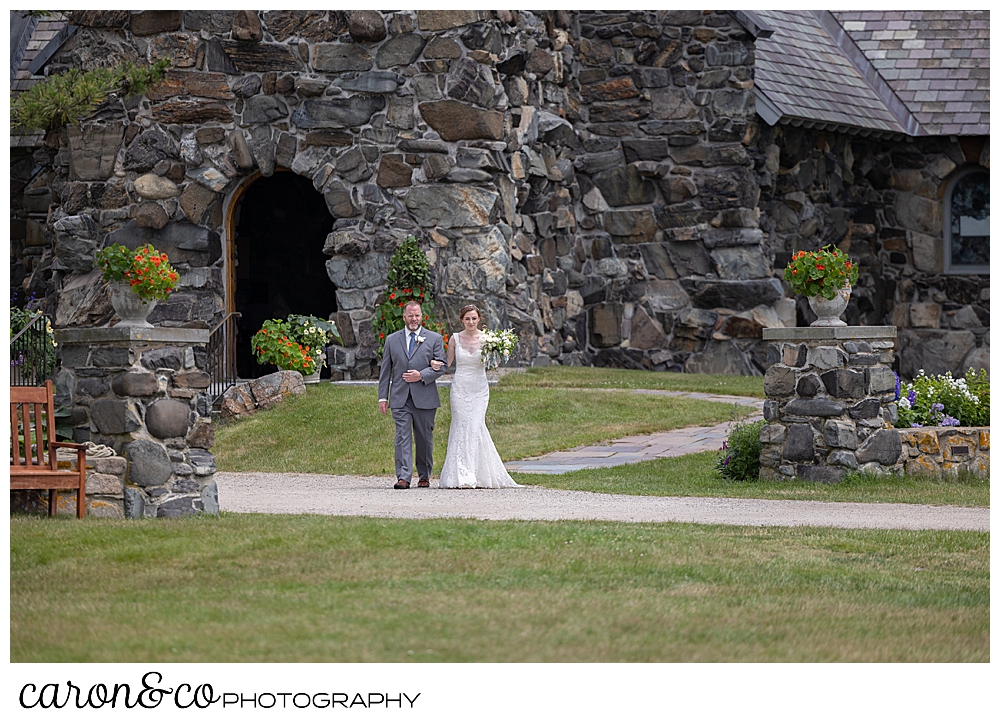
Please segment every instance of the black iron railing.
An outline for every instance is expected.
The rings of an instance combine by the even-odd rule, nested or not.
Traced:
[[[11,377],[10,386],[40,386],[54,373],[56,362],[56,350],[53,340],[50,319],[40,312],[10,339]]]
[[[237,312],[231,312],[212,330],[207,348],[208,364],[208,372],[211,377],[211,383],[209,389],[213,401],[217,401],[237,380],[237,368],[236,343],[238,332],[237,321],[241,314]]]

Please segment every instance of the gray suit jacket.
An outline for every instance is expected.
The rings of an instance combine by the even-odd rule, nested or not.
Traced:
[[[440,400],[435,381],[446,372],[446,366],[435,372],[430,366],[431,359],[446,360],[442,336],[421,327],[417,332],[418,337],[422,337],[424,341],[417,344],[412,357],[407,357],[408,333],[405,328],[393,333],[386,338],[380,372],[378,393],[380,399],[388,399],[390,408],[400,408],[404,406],[408,398],[412,398],[414,406],[419,409],[433,409],[440,406]],[[409,369],[415,369],[421,373],[421,381],[410,383],[403,381],[402,376]]]

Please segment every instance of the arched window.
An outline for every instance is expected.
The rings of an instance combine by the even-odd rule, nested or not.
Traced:
[[[960,171],[950,183],[945,196],[945,273],[961,274],[966,273],[989,274],[990,245],[989,174],[986,169],[977,166]]]

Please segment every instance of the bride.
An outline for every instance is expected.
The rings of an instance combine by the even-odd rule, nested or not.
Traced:
[[[452,336],[453,343],[448,346],[447,365],[457,362],[450,391],[451,421],[448,446],[439,484],[440,488],[483,488],[520,487],[506,471],[485,424],[485,417],[489,400],[489,390],[485,367],[480,355],[480,336],[479,325],[481,317],[477,306],[469,304],[460,309],[460,317],[465,330]]]

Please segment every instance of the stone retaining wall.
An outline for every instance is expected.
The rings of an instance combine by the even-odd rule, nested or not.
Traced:
[[[990,466],[990,427],[926,427],[902,429],[897,430],[902,443],[902,454],[901,461],[907,474],[954,474],[960,471],[969,471],[979,475],[988,475]]]
[[[103,328],[56,331],[56,340],[61,347],[62,365],[56,376],[56,403],[70,409],[75,440],[107,445],[128,460],[127,476],[121,492],[123,513],[128,518],[181,516],[201,512],[218,513],[214,455],[209,451],[214,441],[206,350],[208,330],[157,328]]]
[[[888,366],[892,363],[895,327],[843,327],[823,328],[808,327],[792,329],[766,329],[763,337],[769,341],[768,356],[772,364],[763,378],[768,399],[764,405],[765,426],[761,430],[761,478],[799,478],[822,482],[837,482],[848,470],[859,469],[881,473],[902,471],[900,437],[889,426],[896,421],[896,376]]]

